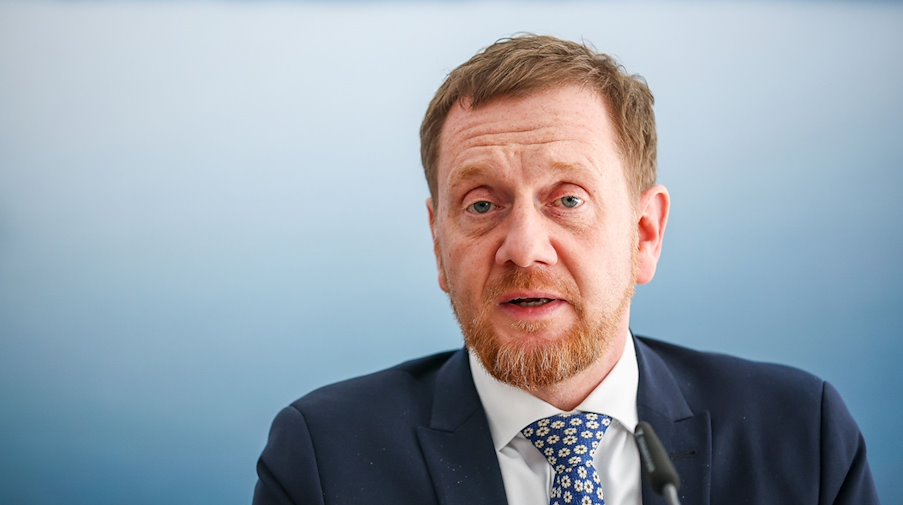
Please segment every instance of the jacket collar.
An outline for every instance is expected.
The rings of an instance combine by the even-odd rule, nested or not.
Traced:
[[[503,482],[487,419],[473,383],[466,351],[460,350],[453,355],[437,373],[430,425],[418,427],[417,434],[434,486],[438,501],[442,505],[459,505],[470,504],[503,505],[507,503]]]

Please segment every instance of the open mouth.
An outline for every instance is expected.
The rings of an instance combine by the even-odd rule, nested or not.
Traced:
[[[534,307],[539,307],[555,301],[555,299],[543,298],[517,298],[509,301],[508,303],[514,305],[521,307],[527,308]]]

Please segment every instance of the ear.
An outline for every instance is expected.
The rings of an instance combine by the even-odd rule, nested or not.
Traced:
[[[444,292],[448,293],[448,287],[441,256],[441,252],[438,239],[436,219],[436,211],[431,197],[426,200],[426,205],[428,212],[430,228],[433,241],[433,246],[435,258],[437,263],[438,275],[438,282],[440,287]]]
[[[670,209],[670,196],[668,191],[663,185],[656,185],[644,192],[639,199],[638,214],[637,274],[636,281],[638,285],[648,284],[654,277],[659,259],[661,254],[664,236],[668,221]]]

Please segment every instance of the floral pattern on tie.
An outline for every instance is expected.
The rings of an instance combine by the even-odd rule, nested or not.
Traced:
[[[596,413],[576,412],[556,415],[548,418],[541,419],[524,428],[521,432],[546,459],[554,470],[554,478],[550,494],[550,505],[605,505],[600,478],[593,464],[593,457],[611,421],[610,417]]]

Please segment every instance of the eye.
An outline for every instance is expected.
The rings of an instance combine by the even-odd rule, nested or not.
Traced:
[[[494,204],[488,201],[477,201],[466,208],[473,213],[480,214],[485,214],[489,212],[494,206]]]
[[[578,207],[584,203],[584,199],[571,195],[565,196],[559,199],[560,205],[566,208],[574,208]]]

